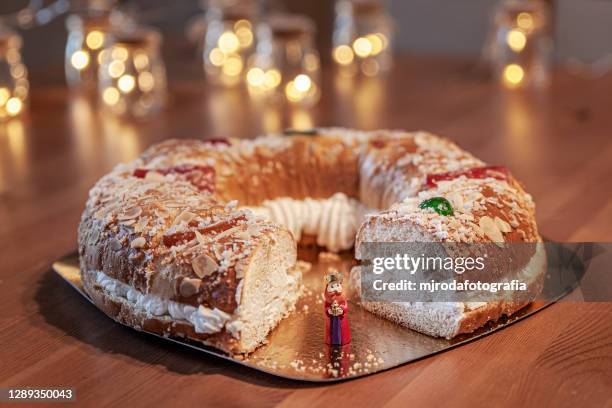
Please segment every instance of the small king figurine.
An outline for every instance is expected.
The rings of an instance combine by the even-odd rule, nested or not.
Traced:
[[[349,344],[351,339],[348,317],[348,304],[345,298],[342,294],[342,274],[337,271],[332,271],[326,275],[326,286],[324,296],[325,300],[324,304],[326,320],[325,333],[325,342],[329,345],[339,346]]]

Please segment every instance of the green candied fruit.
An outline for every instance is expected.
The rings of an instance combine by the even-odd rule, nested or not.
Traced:
[[[446,216],[450,216],[454,215],[453,209],[449,201],[442,197],[432,197],[432,198],[425,200],[419,204],[419,208],[423,209],[430,208],[434,210],[438,214]]]

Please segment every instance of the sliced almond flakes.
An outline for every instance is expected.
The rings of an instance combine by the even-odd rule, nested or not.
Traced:
[[[497,243],[501,243],[505,242],[504,238],[502,234],[495,221],[491,217],[487,216],[482,216],[479,221],[479,226],[485,234],[492,242]]]
[[[131,248],[140,248],[144,247],[146,243],[146,239],[143,237],[139,237],[135,239],[130,243]]]
[[[137,218],[139,216],[142,214],[142,208],[140,207],[132,207],[117,216],[118,221],[123,221]]]
[[[195,236],[199,244],[204,247],[206,246],[206,240],[201,233],[197,230],[195,230]]]
[[[498,227],[502,233],[507,233],[512,231],[512,227],[505,221],[498,217],[495,217],[495,222]]]
[[[192,260],[192,266],[195,273],[199,278],[203,278],[210,275],[218,270],[219,266],[215,260],[206,254],[201,254]]]
[[[199,290],[202,283],[201,279],[184,278],[181,282],[179,289],[180,295],[185,297],[189,297],[197,294]]]
[[[179,224],[183,222],[188,225],[197,215],[191,212],[187,211],[183,211],[177,216],[173,222],[172,226]]]

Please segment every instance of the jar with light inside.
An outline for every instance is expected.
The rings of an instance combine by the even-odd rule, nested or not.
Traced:
[[[494,74],[503,85],[508,88],[516,88],[528,86],[540,87],[549,83],[552,58],[552,42],[549,5],[543,1],[533,0],[506,0],[501,2],[495,11],[493,19],[488,52]]]
[[[95,13],[97,14],[70,15],[66,21],[66,25],[68,32],[65,54],[65,69],[66,79],[69,86],[74,89],[84,90],[89,92],[95,91],[97,84],[97,75],[101,57],[100,54],[108,37],[111,25],[110,20],[110,15],[107,13]]]
[[[314,44],[314,38],[315,30],[313,22],[305,16],[282,14],[277,14],[269,17],[266,23],[261,25],[258,30],[258,43],[256,52],[250,60],[246,77],[249,93],[256,98],[264,98],[271,101],[280,102],[286,101],[292,104],[304,106],[311,106],[319,100],[321,91],[320,82],[320,59]]]
[[[217,84],[231,86],[239,84],[243,79],[247,61],[254,49],[255,43],[255,22],[257,14],[257,3],[253,1],[234,2],[217,0],[209,2],[206,17],[206,27],[203,50],[203,65],[208,81]]]
[[[352,75],[360,73],[366,76],[375,76],[390,69],[392,62],[391,42],[393,33],[393,24],[383,2],[372,0],[338,0],[335,7],[336,13],[333,36],[332,59],[343,73]]]
[[[29,83],[27,77],[27,70],[22,61],[21,52],[21,37],[13,31],[6,29],[0,29],[0,120],[6,119],[17,116],[22,112],[28,98],[29,88]]]
[[[160,53],[161,35],[155,30],[148,28],[141,28],[124,32],[114,33],[110,36],[108,44],[101,53],[101,62],[98,75],[98,91],[101,102],[106,109],[116,114],[134,117],[143,117],[160,110],[164,106],[166,95],[166,77],[165,68]]]

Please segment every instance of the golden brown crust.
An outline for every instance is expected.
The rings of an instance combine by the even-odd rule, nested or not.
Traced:
[[[497,321],[504,316],[509,316],[520,310],[529,304],[531,302],[490,302],[486,305],[473,310],[466,311],[464,317],[461,321],[456,335],[471,333],[488,323],[490,321],[494,322]]]

